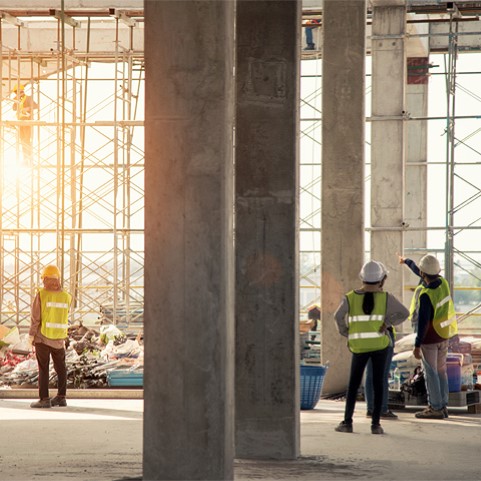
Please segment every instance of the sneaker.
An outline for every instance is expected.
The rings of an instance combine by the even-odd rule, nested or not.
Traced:
[[[55,397],[51,399],[51,406],[67,407],[66,397],[56,396]]]
[[[387,411],[381,414],[381,418],[388,419],[398,419],[398,416],[390,410]]]
[[[46,398],[48,399],[41,399],[38,401],[31,403],[30,407],[33,408],[50,408],[52,407],[50,398]]]
[[[415,416],[416,418],[427,419],[444,419],[444,413],[442,409],[438,410],[436,410],[430,407],[429,407],[424,410],[416,413]]]
[[[339,424],[335,429],[335,431],[340,432],[351,433],[353,432],[353,428],[352,424],[348,424],[344,421],[343,421],[339,423]]]
[[[448,410],[446,406],[444,408],[443,406],[442,412],[443,410],[443,414],[445,419],[449,417]]]
[[[381,425],[372,425],[371,428],[371,433],[374,434],[384,434],[384,431]]]

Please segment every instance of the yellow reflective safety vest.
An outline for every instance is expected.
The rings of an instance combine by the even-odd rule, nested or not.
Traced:
[[[351,352],[356,353],[370,352],[385,349],[391,343],[388,334],[379,332],[380,327],[384,323],[387,305],[387,292],[377,292],[373,293],[374,299],[374,307],[371,314],[365,314],[362,308],[365,293],[357,293],[351,290],[346,296],[349,304],[348,323],[348,345]]]
[[[17,112],[17,118],[20,120],[30,120],[32,116],[30,109],[28,108],[30,105],[29,98],[25,94],[20,100]]]
[[[419,284],[416,288],[412,297],[411,300],[409,312],[410,312],[408,319],[411,322],[414,332],[417,332],[418,321],[419,311],[419,298],[424,285]]]
[[[428,295],[434,309],[433,327],[437,334],[444,339],[449,339],[458,333],[458,329],[456,315],[454,304],[450,294],[449,286],[445,278],[440,277],[441,283],[439,287],[433,289],[422,286],[418,286],[415,292],[419,291],[418,295],[411,305],[411,316],[415,313],[419,312],[420,297],[424,294]]]
[[[39,291],[41,307],[41,332],[47,339],[63,339],[67,337],[68,325],[68,317],[71,300],[71,295],[65,291],[51,291],[41,288]]]

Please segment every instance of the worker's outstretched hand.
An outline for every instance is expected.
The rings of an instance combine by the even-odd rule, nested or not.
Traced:
[[[398,260],[399,264],[404,264],[406,259],[405,257],[401,256],[401,254],[397,253],[395,254],[398,256]]]

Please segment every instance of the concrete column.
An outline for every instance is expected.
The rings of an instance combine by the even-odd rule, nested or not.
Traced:
[[[427,238],[426,228],[427,224],[427,120],[418,120],[406,122],[406,134],[407,138],[406,149],[406,169],[405,176],[406,182],[405,193],[405,219],[408,229],[405,233],[404,243],[405,255],[418,261],[425,253]],[[414,57],[407,59],[407,70],[406,109],[411,117],[427,118],[428,112],[429,57]],[[409,276],[406,283],[416,285],[420,279],[405,270],[405,274]],[[410,231],[409,228],[418,229]]]
[[[406,161],[405,178],[406,182],[405,191],[405,221],[408,227],[404,237],[404,255],[418,261],[426,253],[427,237],[427,120],[419,120],[406,122]],[[412,57],[407,59],[406,109],[410,117],[428,117],[428,103],[429,57]],[[403,298],[405,305],[410,305],[414,288],[420,280],[409,270],[404,269],[404,284],[412,288],[403,290]],[[405,322],[403,328],[409,329]],[[421,230],[408,230],[417,228]]]
[[[324,393],[336,393],[346,389],[350,362],[350,357],[346,347],[346,340],[338,334],[333,315],[344,294],[359,283],[358,275],[364,259],[364,156],[365,140],[364,135],[365,113],[364,86],[365,80],[365,52],[366,2],[357,0],[325,0],[323,12],[323,42],[322,113],[323,117],[322,132],[322,229],[321,239],[322,253],[321,259],[322,269],[322,311],[321,334],[322,362],[331,362],[327,372],[324,387]]]
[[[403,270],[397,261],[396,253],[403,253],[404,199],[404,162],[405,122],[403,118],[405,110],[406,59],[404,43],[406,24],[406,9],[405,0],[373,0],[372,27],[372,106],[371,151],[371,257],[384,263],[390,272],[387,285],[389,291],[401,298],[403,290]]]
[[[234,40],[234,3],[216,1],[169,1],[145,0],[146,112],[145,209],[145,345],[143,478],[150,480],[233,480],[234,436],[234,309],[233,198]]]
[[[293,0],[237,1],[236,35],[237,39],[236,189],[236,456],[242,458],[295,459],[299,454],[299,402],[298,281],[298,186],[299,70],[301,13],[300,2]]]

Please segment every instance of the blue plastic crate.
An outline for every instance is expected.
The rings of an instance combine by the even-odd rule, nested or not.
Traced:
[[[143,370],[122,370],[118,369],[107,372],[107,382],[110,387],[143,387]]]
[[[300,381],[301,405],[301,410],[308,410],[313,409],[319,400],[322,390],[324,380],[327,369],[327,366],[317,366],[301,365],[301,377]]]

